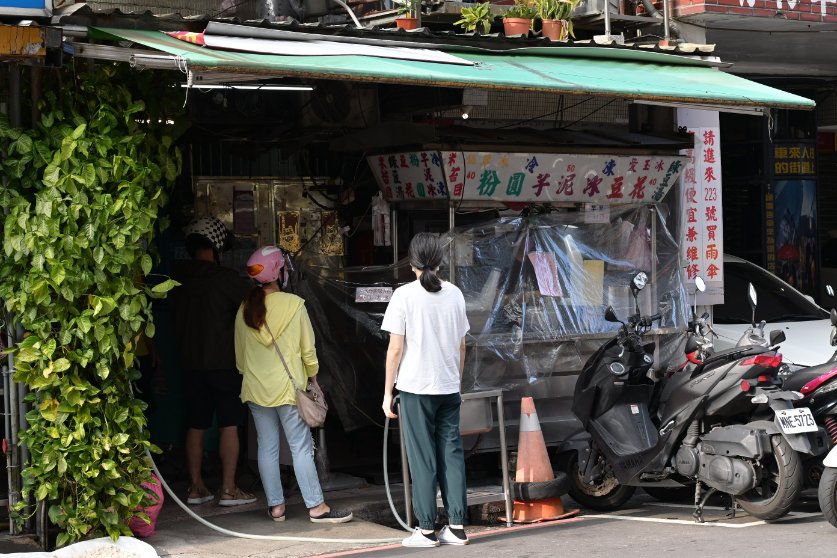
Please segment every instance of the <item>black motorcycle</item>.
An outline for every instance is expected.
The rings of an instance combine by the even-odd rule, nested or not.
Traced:
[[[811,453],[807,415],[798,418],[792,403],[799,395],[779,389],[772,380],[782,359],[774,347],[784,339],[783,332],[773,332],[768,346],[748,345],[714,353],[692,368],[661,379],[652,371],[655,344],[642,339],[660,315],[641,317],[637,303],[635,314],[620,322],[612,307],[606,308],[605,319],[622,324],[617,333],[588,359],[576,384],[572,409],[589,435],[589,442],[569,464],[570,495],[583,505],[600,511],[621,508],[638,486],[695,486],[695,518],[701,522],[705,503],[714,492],[728,493],[748,513],[762,519],[776,519],[787,513],[803,487],[799,453]],[[754,403],[767,403],[774,412],[791,415],[787,422],[750,420]],[[647,275],[640,271],[631,282],[634,299],[647,282]],[[702,496],[703,485],[710,489]]]

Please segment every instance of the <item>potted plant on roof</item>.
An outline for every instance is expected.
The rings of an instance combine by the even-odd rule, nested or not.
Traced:
[[[416,16],[418,8],[418,4],[420,0],[393,0],[394,4],[397,6],[398,14],[402,16],[396,19],[396,25],[398,29],[412,30],[417,28],[418,24],[418,20]]]
[[[460,27],[466,32],[474,32],[488,34],[492,23],[491,5],[487,2],[480,2],[471,7],[463,7],[461,10],[461,19],[453,24]]]
[[[542,32],[543,36],[548,38],[552,41],[557,41],[566,42],[570,36],[574,36],[571,15],[581,1],[579,0],[535,0],[537,15],[542,21]]]
[[[504,14],[503,22],[504,28],[504,33],[507,36],[520,35],[528,35],[533,23],[533,19],[537,16],[536,8],[526,0],[515,0],[515,2]]]

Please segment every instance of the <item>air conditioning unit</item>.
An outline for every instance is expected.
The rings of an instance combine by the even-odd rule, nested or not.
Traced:
[[[620,2],[617,0],[582,0],[579,5],[573,13],[573,17],[578,17],[593,16],[603,14],[609,3],[610,6],[610,14],[620,14]]]

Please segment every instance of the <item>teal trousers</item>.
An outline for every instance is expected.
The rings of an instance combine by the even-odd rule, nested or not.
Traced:
[[[400,421],[403,428],[412,484],[413,511],[421,529],[434,529],[436,518],[436,486],[440,487],[444,506],[451,524],[463,525],[467,505],[464,454],[459,428],[461,398],[459,393],[440,395],[419,395],[401,391],[400,396]]]

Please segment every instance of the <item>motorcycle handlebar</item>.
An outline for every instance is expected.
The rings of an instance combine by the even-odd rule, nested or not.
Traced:
[[[660,313],[658,313],[651,316],[644,317],[640,319],[640,325],[644,327],[650,327],[653,323],[655,321],[661,320],[662,317]]]

